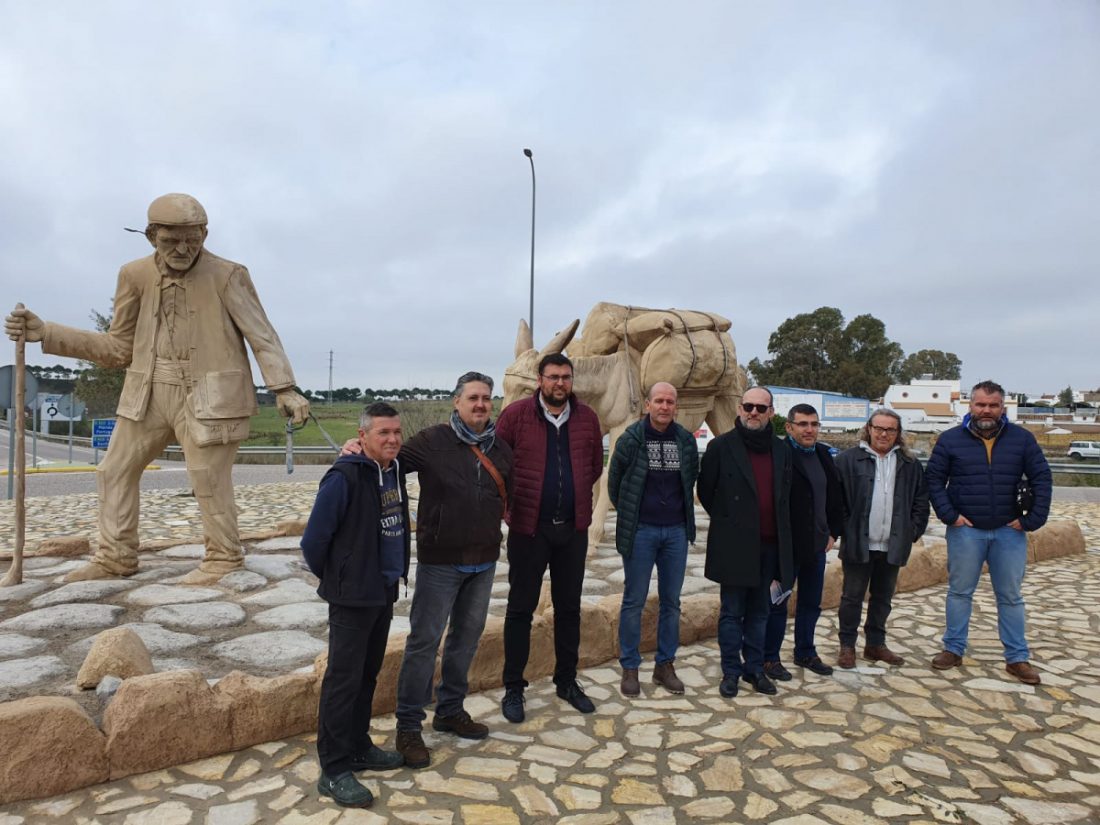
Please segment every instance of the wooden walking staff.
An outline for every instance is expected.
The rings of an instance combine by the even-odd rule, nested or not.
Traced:
[[[4,587],[22,584],[23,562],[23,553],[25,538],[25,467],[26,463],[25,446],[25,333],[15,342],[14,389],[15,426],[14,459],[15,482],[14,487],[15,517],[15,541],[11,566],[0,583]],[[18,303],[15,309],[24,309],[23,303]]]

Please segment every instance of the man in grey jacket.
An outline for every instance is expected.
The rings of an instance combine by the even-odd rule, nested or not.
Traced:
[[[923,534],[929,519],[929,500],[922,467],[906,447],[900,417],[892,410],[881,408],[874,411],[862,429],[860,446],[843,451],[836,461],[844,492],[846,515],[842,542],[839,554],[843,571],[841,604],[838,612],[840,652],[838,659],[839,668],[855,668],[855,644],[864,599],[870,586],[870,599],[865,626],[864,659],[900,666],[905,660],[886,646],[886,625],[900,568],[907,563],[913,543]]]

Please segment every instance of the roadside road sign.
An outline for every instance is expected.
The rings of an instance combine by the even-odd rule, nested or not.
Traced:
[[[11,409],[14,405],[14,368],[11,364],[0,368],[0,409]],[[37,396],[37,380],[28,369],[25,373],[25,394],[28,399]]]
[[[108,449],[110,438],[115,427],[116,419],[111,418],[109,419],[93,419],[92,424],[92,447],[95,449]]]

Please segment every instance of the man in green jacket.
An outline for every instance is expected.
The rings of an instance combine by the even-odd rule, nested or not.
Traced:
[[[683,694],[685,685],[676,675],[673,665],[679,642],[680,594],[685,574],[688,543],[695,541],[694,486],[700,464],[694,435],[674,421],[677,410],[677,391],[671,384],[660,382],[651,387],[645,402],[646,416],[628,427],[617,443],[608,468],[608,491],[617,511],[616,546],[623,559],[625,576],[619,628],[620,660],[623,671],[621,690],[625,697],[640,696],[639,682],[641,617],[648,595],[653,569],[657,567],[659,604],[656,662],[652,680],[675,694]]]

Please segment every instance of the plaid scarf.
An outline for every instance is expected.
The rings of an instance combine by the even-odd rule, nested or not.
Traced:
[[[490,420],[482,432],[477,433],[470,429],[462,420],[456,409],[450,416],[450,426],[460,440],[467,444],[479,446],[486,454],[492,449],[495,439],[495,424]]]

